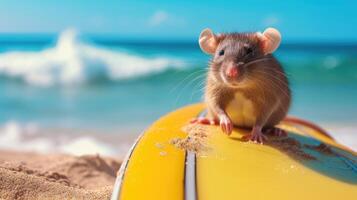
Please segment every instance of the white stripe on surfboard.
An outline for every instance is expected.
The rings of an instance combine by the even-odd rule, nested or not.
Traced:
[[[187,151],[186,150],[185,167],[185,200],[195,200],[197,199],[196,182],[196,157],[195,153]]]
[[[185,193],[184,191],[185,196],[185,200],[197,200],[197,191],[196,172],[196,155],[194,152],[186,151],[185,160]],[[198,114],[198,118],[201,117],[205,117],[206,113],[206,110],[203,111]]]
[[[142,137],[143,136],[143,132],[136,140],[126,155],[124,161],[121,166],[118,172],[118,173],[114,186],[111,198],[111,200],[119,200],[121,189],[122,183],[124,176],[126,170],[131,156],[136,146]]]

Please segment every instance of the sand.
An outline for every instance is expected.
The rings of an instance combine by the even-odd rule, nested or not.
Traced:
[[[199,155],[203,155],[206,152],[210,150],[210,149],[207,143],[208,131],[207,127],[205,125],[195,124],[189,124],[185,126],[182,129],[183,132],[187,133],[187,136],[184,138],[175,138],[170,141],[171,144],[180,149],[190,151],[195,153]]]
[[[117,171],[120,166],[120,161],[109,158],[104,158],[98,155],[78,156],[73,156],[61,154],[44,154],[28,153],[8,151],[0,151],[0,199],[109,199],[111,194]]]

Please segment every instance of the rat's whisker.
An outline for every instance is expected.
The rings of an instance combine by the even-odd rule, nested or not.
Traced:
[[[192,72],[182,80],[174,87],[171,89],[169,93],[172,93],[178,88],[186,81],[191,78],[195,75],[199,73],[201,73],[203,72],[199,70],[197,71]]]
[[[205,74],[200,74],[200,75],[189,81],[185,86],[181,88],[181,90],[178,95],[175,101],[175,105],[177,104],[183,93],[183,91],[185,91],[188,86],[192,84],[196,81],[200,79],[201,78],[205,77],[207,75]]]
[[[194,86],[192,92],[191,91],[190,102],[191,102],[193,98],[193,96],[199,92],[201,92],[201,89],[200,88],[205,85],[205,80],[200,80],[200,82]]]
[[[260,65],[262,66],[259,66],[256,68],[263,69],[261,68],[268,69],[274,72],[275,73],[283,75],[281,76],[290,77],[291,75],[292,74],[281,72],[283,71],[280,71],[271,67],[264,65]]]
[[[265,57],[257,59],[256,59],[252,61],[245,63],[244,66],[248,66],[253,64],[266,61],[271,60],[269,61],[273,60],[274,62],[274,58],[270,57]]]

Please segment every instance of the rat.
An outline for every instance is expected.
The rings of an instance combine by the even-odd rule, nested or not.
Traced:
[[[287,117],[291,102],[291,92],[286,74],[283,68],[279,62],[272,54],[279,46],[281,41],[281,35],[278,30],[272,28],[268,28],[262,33],[258,32],[252,33],[239,33],[215,34],[209,29],[204,29],[201,33],[199,39],[200,48],[206,53],[212,55],[208,72],[205,90],[204,100],[207,108],[207,116],[203,118],[199,118],[193,121],[204,124],[219,124],[223,132],[230,135],[234,126],[251,129],[251,134],[245,135],[243,139],[253,141],[261,144],[267,139],[266,134],[272,134],[278,136],[286,136],[287,134],[284,130],[274,127],[282,121],[283,121],[307,126],[318,131],[327,137],[332,138],[326,131],[316,125],[304,120],[293,117]]]
[[[204,99],[207,109],[207,117],[198,119],[199,123],[219,124],[224,132],[229,135],[232,131],[234,126],[252,129],[251,133],[245,136],[245,139],[260,143],[267,139],[264,133],[271,132],[277,135],[284,135],[283,131],[274,127],[286,117],[291,103],[291,94],[287,77],[282,67],[279,62],[272,54],[279,46],[281,39],[279,31],[273,28],[268,28],[262,33],[237,33],[215,34],[209,29],[204,29],[201,33],[199,39],[199,45],[204,52],[213,56],[212,57],[207,77]]]

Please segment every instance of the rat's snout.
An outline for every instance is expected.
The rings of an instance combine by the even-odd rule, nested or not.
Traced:
[[[233,79],[238,77],[240,73],[240,68],[244,63],[242,62],[238,62],[240,63],[230,63],[227,68],[226,71],[226,76],[229,78]]]
[[[234,67],[228,67],[226,72],[226,76],[230,78],[236,78],[238,76],[239,72],[237,67],[233,66]]]

